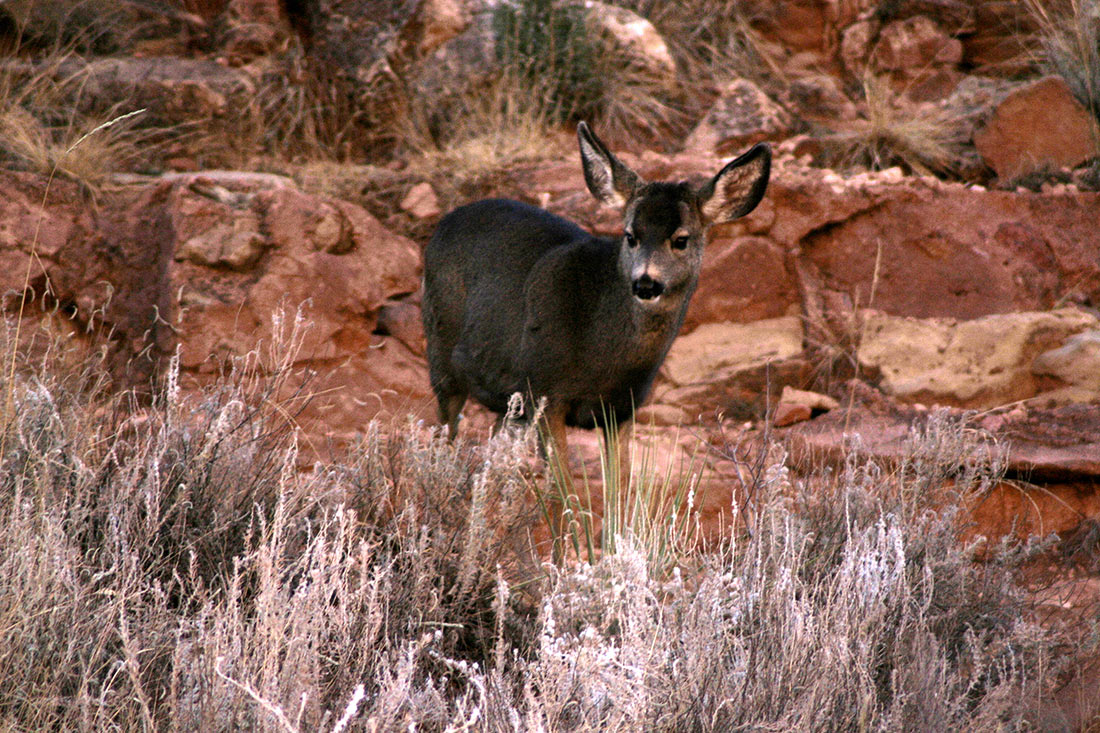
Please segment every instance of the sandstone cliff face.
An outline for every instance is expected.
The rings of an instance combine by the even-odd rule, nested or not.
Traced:
[[[698,292],[655,392],[655,402],[695,415],[761,399],[767,366],[773,397],[785,385],[802,388],[812,381],[813,346],[843,349],[888,393],[900,399],[986,409],[1049,392],[1086,398],[1095,381],[1032,361],[1070,346],[1069,339],[1098,325],[1086,308],[1044,312],[1059,304],[1094,303],[1100,295],[1100,241],[1093,232],[1100,215],[1100,195],[1094,193],[1018,194],[897,176],[887,172],[846,179],[789,162],[779,166],[764,204],[747,219],[714,231]],[[130,381],[148,379],[177,349],[183,372],[201,384],[235,358],[272,339],[272,313],[302,307],[309,324],[298,363],[317,372],[316,439],[347,438],[373,417],[409,411],[431,414],[418,309],[419,244],[390,231],[364,209],[347,201],[305,193],[287,178],[257,174],[181,174],[122,190],[94,217],[63,183],[53,189],[42,220],[30,285],[70,308],[77,319],[110,327],[119,364],[141,365]],[[526,173],[530,197],[597,230],[614,228],[614,217],[585,197],[579,170],[565,183],[563,165]],[[12,243],[29,243],[38,224],[41,183],[10,173],[3,178],[5,234]],[[708,156],[650,157],[637,162],[644,175],[704,174],[716,166]],[[18,292],[30,255],[29,245],[5,247],[5,289]]]
[[[887,3],[786,0],[745,5],[755,55],[783,71],[774,78],[744,67],[698,87],[703,106],[687,123],[672,116],[645,129],[681,126],[683,135],[666,135],[667,152],[641,151],[623,157],[648,179],[702,178],[753,141],[772,141],[777,159],[766,199],[749,217],[712,231],[697,292],[644,416],[660,426],[761,417],[781,406],[783,424],[819,423],[829,397],[797,397],[806,387],[838,396],[855,377],[914,414],[934,405],[1014,416],[988,428],[1052,443],[1026,412],[1076,424],[1073,409],[1100,400],[1096,375],[1100,262],[1097,119],[1066,81],[1020,61],[1019,32],[1035,24],[1016,4],[945,0]],[[202,148],[171,147],[160,175],[123,177],[94,195],[71,182],[13,170],[0,171],[0,282],[8,314],[17,310],[24,291],[47,309],[26,311],[26,318],[58,318],[105,339],[119,384],[143,387],[156,381],[177,354],[185,389],[209,383],[234,359],[283,339],[299,308],[307,326],[293,357],[311,396],[296,419],[316,456],[352,440],[371,419],[401,421],[433,415],[419,311],[420,250],[439,215],[479,187],[417,173],[401,159],[370,160],[390,210],[369,212],[353,165],[343,188],[315,186],[267,173],[208,171]],[[256,107],[274,82],[304,96],[299,76],[318,75],[324,93],[296,101],[325,109],[355,108],[336,152],[362,154],[351,131],[408,111],[409,94],[430,97],[432,124],[445,124],[454,97],[479,86],[495,70],[493,3],[435,0],[400,3],[378,13],[377,2],[330,0],[303,5],[265,0],[209,1],[169,20],[179,38],[141,41],[129,56],[93,59],[81,70],[86,107],[108,106],[126,94],[152,120],[211,125],[221,147],[248,147],[299,128],[284,126],[242,141],[225,132],[236,111]],[[574,152],[495,171],[484,193],[524,198],[600,233],[617,234],[618,213],[599,206],[586,191]],[[876,159],[883,171],[839,173],[824,166],[832,144],[868,141],[876,112],[899,124],[912,117],[944,123],[952,161],[939,167],[918,156]],[[624,8],[589,2],[587,10],[601,41],[666,91],[682,83],[684,60],[653,23]],[[1096,444],[1081,439],[1070,448],[1083,467],[1073,481],[1095,479]],[[885,109],[872,109],[870,75],[892,95]],[[18,61],[15,71],[42,70],[31,61]],[[74,74],[78,65],[62,65],[49,73]],[[851,424],[857,402],[842,403]],[[300,174],[293,161],[274,168]]]

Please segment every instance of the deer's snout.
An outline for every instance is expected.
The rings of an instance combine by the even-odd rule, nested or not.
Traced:
[[[652,300],[660,296],[666,288],[662,282],[655,280],[647,274],[644,274],[639,277],[635,278],[632,283],[632,294],[641,300]]]

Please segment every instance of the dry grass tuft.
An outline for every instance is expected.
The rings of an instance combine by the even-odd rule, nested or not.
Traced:
[[[564,145],[559,136],[547,98],[540,87],[528,85],[506,72],[479,93],[463,95],[457,102],[443,133],[432,133],[433,125],[428,122],[432,100],[419,100],[413,105],[409,116],[402,121],[405,131],[401,136],[410,151],[408,166],[411,172],[430,181],[446,201],[456,199],[464,188],[492,178],[511,166],[558,156],[564,152]]]
[[[120,103],[95,116],[79,113],[77,109],[85,74],[83,68],[69,74],[62,71],[74,57],[66,53],[51,56],[33,65],[13,62],[0,67],[0,160],[6,159],[9,164],[47,176],[61,174],[96,190],[114,173],[132,169],[154,158],[167,135],[168,130],[141,127],[142,110],[128,110]]]
[[[894,94],[885,78],[868,76],[863,83],[867,117],[852,124],[849,128],[826,138],[828,163],[842,169],[859,168],[881,170],[900,165],[907,171],[927,175],[951,173],[958,158],[957,131],[949,116],[941,109],[931,104],[913,104]]]

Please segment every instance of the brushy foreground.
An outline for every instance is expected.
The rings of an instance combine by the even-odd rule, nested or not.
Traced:
[[[759,471],[740,528],[724,546],[686,553],[671,572],[656,573],[627,535],[595,564],[539,565],[528,534],[539,520],[529,466],[529,436],[502,435],[482,446],[450,445],[429,429],[371,426],[343,459],[301,471],[292,419],[298,402],[289,352],[254,354],[197,397],[181,397],[174,365],[151,404],[109,393],[93,367],[67,368],[57,345],[36,359],[13,353],[9,329],[3,369],[4,426],[0,483],[0,728],[7,730],[716,730],[1017,730],[1032,725],[1069,655],[1054,653],[1058,640],[1031,622],[1011,568],[1024,549],[961,543],[961,502],[983,490],[996,474],[996,445],[940,416],[913,434],[910,459],[889,469],[856,458],[809,490],[776,459]]]

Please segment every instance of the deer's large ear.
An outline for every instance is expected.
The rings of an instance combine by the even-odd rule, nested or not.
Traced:
[[[583,170],[588,189],[597,199],[606,204],[614,206],[622,206],[643,182],[635,172],[616,158],[583,120],[578,125],[577,131]]]
[[[728,164],[717,174],[700,188],[697,194],[700,201],[703,216],[708,225],[729,221],[745,215],[752,211],[762,199],[769,180],[771,155],[769,145],[761,143]]]

